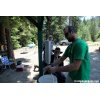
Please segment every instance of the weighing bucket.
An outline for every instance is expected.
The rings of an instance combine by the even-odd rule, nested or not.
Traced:
[[[52,74],[49,74],[41,76],[38,80],[38,83],[57,83],[57,77]]]

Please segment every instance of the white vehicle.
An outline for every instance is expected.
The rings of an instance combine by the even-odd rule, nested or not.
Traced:
[[[72,43],[70,42],[66,39],[62,40],[58,43],[61,45],[68,45]]]
[[[33,42],[29,44],[28,45],[29,48],[33,48],[35,45]]]

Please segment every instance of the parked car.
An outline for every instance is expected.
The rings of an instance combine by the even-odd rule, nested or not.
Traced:
[[[68,45],[72,43],[70,42],[66,39],[62,40],[58,43],[61,45]]]
[[[35,45],[33,42],[29,44],[28,45],[29,48],[33,48]]]

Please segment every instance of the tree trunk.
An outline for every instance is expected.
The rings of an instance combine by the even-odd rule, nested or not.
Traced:
[[[72,26],[72,16],[69,16],[69,26]]]
[[[7,46],[7,53],[9,58],[11,58],[15,59],[14,56],[12,45],[11,39],[11,35],[9,29],[5,29],[6,34]]]
[[[45,17],[47,18],[47,24],[48,34],[47,35],[53,35],[52,31],[51,30],[51,23],[52,17],[50,16]],[[48,38],[49,36],[46,37]]]
[[[10,58],[14,59],[13,49],[12,48],[11,35],[9,29],[10,31],[9,22],[9,17],[7,16],[0,16],[0,25],[1,23],[0,33],[2,38],[1,42],[2,40],[1,44],[2,42],[2,45],[5,45],[7,49],[7,56]]]

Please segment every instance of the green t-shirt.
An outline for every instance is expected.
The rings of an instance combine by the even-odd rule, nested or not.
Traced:
[[[80,39],[76,39],[73,43],[69,45],[65,51],[64,55],[62,56],[69,57],[70,61],[70,63],[72,63],[76,60],[82,60],[82,63],[78,71],[73,71],[69,72],[69,76],[74,80],[89,80],[90,78],[90,57],[88,51],[88,46],[85,41]]]

